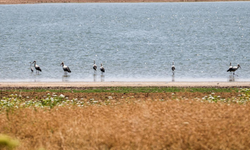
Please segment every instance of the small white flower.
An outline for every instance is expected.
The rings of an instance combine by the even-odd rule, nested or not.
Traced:
[[[62,94],[61,93],[59,97],[63,98],[66,97]]]

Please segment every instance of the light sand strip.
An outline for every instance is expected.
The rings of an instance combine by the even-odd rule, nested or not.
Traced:
[[[0,82],[0,87],[1,89],[10,88],[84,88],[103,87],[219,87],[224,88],[235,87],[250,88],[250,82]]]

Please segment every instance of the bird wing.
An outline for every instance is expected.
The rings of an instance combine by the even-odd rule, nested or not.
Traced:
[[[172,70],[174,71],[175,70],[175,66],[172,66]]]
[[[41,68],[39,66],[35,69],[42,72]]]
[[[93,69],[96,70],[97,68],[97,66],[95,65],[93,65]]]
[[[71,72],[71,71],[69,67],[67,67],[67,70],[70,74]]]
[[[105,71],[104,67],[102,67],[99,69],[103,72],[105,72]]]
[[[233,67],[231,68],[230,68],[226,71],[229,72],[234,71],[238,69]]]
[[[68,72],[71,73],[71,71],[69,67],[65,65],[63,66],[63,70]]]

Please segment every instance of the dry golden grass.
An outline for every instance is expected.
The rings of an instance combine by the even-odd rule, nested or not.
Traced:
[[[10,113],[2,112],[0,115],[0,132],[11,136],[18,139],[21,144],[17,149],[28,150],[43,148],[48,150],[61,149],[69,150],[74,149],[238,149],[250,149],[250,105],[227,104],[202,102],[190,99],[182,100],[166,100],[162,101],[149,99],[139,100],[130,100],[127,98],[120,101],[112,100],[113,105],[92,105],[84,107],[56,107],[52,109],[40,109],[26,108],[18,109]]]

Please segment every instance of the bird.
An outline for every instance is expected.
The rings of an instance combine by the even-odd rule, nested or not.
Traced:
[[[65,63],[63,61],[61,64],[65,73],[67,73],[67,72],[71,73],[71,71],[69,67],[63,64]]]
[[[105,71],[105,70],[102,64],[101,65],[100,69],[103,74]]]
[[[33,72],[32,65],[31,61],[30,63],[30,68],[32,73]]]
[[[97,69],[97,64],[96,66],[95,62],[94,60],[93,68],[96,72]]]
[[[175,69],[174,62],[172,62],[172,67],[171,68],[174,75],[174,73]]]
[[[39,71],[42,72],[41,68],[36,64],[36,62],[35,60],[32,64],[34,63],[34,67],[35,67],[37,73],[39,73]]]
[[[230,68],[229,66],[229,70],[228,68],[227,72],[233,72],[233,76],[235,73],[234,73],[238,68],[242,68],[241,67],[238,63],[238,65]]]

